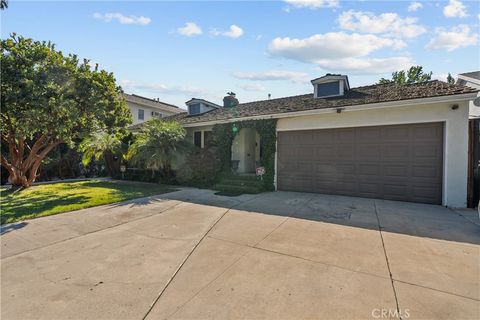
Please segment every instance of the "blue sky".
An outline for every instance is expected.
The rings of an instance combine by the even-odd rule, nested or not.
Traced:
[[[241,102],[265,99],[269,92],[273,98],[312,92],[310,80],[328,72],[347,74],[352,87],[371,84],[395,71],[413,64],[422,65],[428,71],[433,71],[434,78],[444,78],[448,72],[456,74],[480,69],[479,31],[480,17],[480,2],[455,0],[443,1],[352,1],[328,0],[247,1],[243,2],[231,1],[190,2],[158,1],[138,2],[116,1],[12,1],[1,15],[2,39],[12,32],[39,40],[51,40],[65,53],[74,53],[113,73],[126,92],[152,97],[184,107],[184,102],[193,97],[204,98],[220,104],[225,92],[234,91]]]

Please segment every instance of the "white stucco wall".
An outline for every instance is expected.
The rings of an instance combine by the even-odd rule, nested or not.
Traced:
[[[451,110],[452,103],[435,104],[356,111],[344,111],[338,114],[333,109],[331,113],[278,119],[277,131],[302,130],[382,125],[433,122],[444,122],[444,164],[443,187],[443,200],[441,204],[452,207],[466,207],[467,193],[468,136],[468,122],[469,106],[468,102],[461,102],[457,110]]]
[[[133,120],[132,124],[136,124],[144,122],[149,120],[152,119],[151,111],[160,112],[163,116],[167,116],[175,113],[171,112],[154,108],[149,108],[151,107],[136,104],[132,102],[127,102],[127,106],[128,106],[132,115],[132,120]],[[138,119],[138,109],[143,109],[144,111],[144,120],[142,120]]]

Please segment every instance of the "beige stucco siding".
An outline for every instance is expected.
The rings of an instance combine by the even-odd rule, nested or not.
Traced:
[[[285,118],[278,119],[277,131],[296,130],[303,130],[381,125],[415,123],[432,122],[444,122],[444,154],[443,197],[442,204],[453,207],[466,207],[468,147],[468,122],[469,106],[468,102],[461,102],[457,110],[452,110],[453,103],[442,103],[414,106],[376,109],[357,111],[345,111],[338,113],[333,109],[331,113]]]
[[[157,108],[153,108],[143,105],[134,103],[134,102],[127,101],[127,105],[129,108],[132,115],[133,125],[147,121],[151,119],[152,119],[152,114],[151,116],[152,111],[162,113],[163,117],[168,116],[175,114],[175,113],[168,110],[164,110]],[[144,120],[140,120],[138,117],[138,110],[140,109],[144,110]]]

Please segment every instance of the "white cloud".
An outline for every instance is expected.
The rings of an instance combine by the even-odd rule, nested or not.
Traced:
[[[387,38],[369,34],[348,34],[344,32],[330,32],[332,33],[319,34],[303,39],[277,38],[270,42],[269,51],[272,55],[302,62],[315,64],[323,69],[330,71],[337,72],[345,71],[351,73],[378,74],[403,69],[413,64],[412,58],[400,56],[373,58],[367,56],[371,53],[381,49],[400,49],[406,46],[404,41]]]
[[[266,90],[266,88],[262,85],[258,83],[250,83],[246,84],[241,84],[238,86],[246,91],[258,92],[262,92]]]
[[[117,20],[120,24],[135,25],[148,25],[151,21],[151,19],[147,17],[141,16],[136,16],[132,15],[126,16],[120,13],[108,13],[102,14],[97,12],[93,14],[93,18],[106,22],[110,22],[114,20]]]
[[[212,29],[209,33],[213,36],[224,36],[232,38],[237,38],[241,37],[244,33],[243,29],[236,25],[231,25],[228,31],[223,32],[216,29]]]
[[[301,72],[288,71],[280,70],[268,70],[270,71],[258,72],[252,72],[248,73],[242,72],[236,72],[232,75],[239,79],[253,80],[258,81],[283,80],[286,80],[297,83],[308,82],[309,78],[308,79],[308,74]]]
[[[126,80],[121,81],[121,85],[124,89],[131,90],[146,90],[159,93],[166,94],[172,94],[170,95],[180,94],[189,96],[202,95],[208,95],[209,93],[207,90],[200,88],[189,86],[181,86],[160,84],[150,83],[143,83]]]
[[[224,36],[232,38],[236,38],[241,37],[244,33],[243,29],[235,25],[231,25],[229,31],[223,33]]]
[[[339,7],[339,0],[285,0],[285,2],[294,7],[301,8],[308,8],[312,9],[325,8],[334,8]]]
[[[389,57],[387,58],[360,58],[324,59],[316,61],[317,63],[322,69],[334,72],[340,72],[364,74],[379,74],[392,72],[398,70],[402,70],[407,69],[414,64],[410,57]]]
[[[457,17],[466,17],[468,16],[465,5],[459,0],[449,0],[449,4],[448,5],[444,7],[443,12],[445,16],[450,18]]]
[[[419,9],[423,8],[423,7],[422,3],[414,1],[413,3],[412,1],[408,7],[408,11],[410,12],[414,12],[418,10]]]
[[[378,16],[371,12],[366,12],[350,10],[341,14],[338,19],[339,24],[342,29],[366,33],[381,34],[389,34],[407,38],[413,38],[427,31],[423,26],[417,24],[417,19],[409,17],[403,18],[395,13],[383,13]]]
[[[472,33],[470,29],[467,25],[461,24],[462,25],[455,26],[448,30],[444,28],[437,28],[435,31],[435,36],[431,40],[426,46],[427,49],[435,50],[439,50],[444,49],[448,51],[452,51],[462,47],[465,47],[475,45],[478,43],[478,34]]]
[[[184,27],[181,27],[177,29],[177,32],[182,35],[186,36],[190,36],[201,35],[203,32],[201,28],[196,23],[192,22],[187,22]]]
[[[269,51],[272,55],[309,63],[316,63],[321,60],[328,59],[336,59],[366,56],[372,52],[384,48],[388,48],[399,49],[407,46],[403,41],[380,37],[373,35],[349,34],[342,32],[330,32],[332,33],[318,34],[314,35],[308,38],[301,39],[281,38],[274,39],[270,44]]]

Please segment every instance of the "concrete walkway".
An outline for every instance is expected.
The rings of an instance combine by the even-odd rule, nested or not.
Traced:
[[[216,196],[209,190],[183,189],[176,192],[150,198],[93,208],[2,226],[1,247],[1,319],[167,319],[206,318],[227,319],[250,318],[299,319],[378,319],[402,315],[404,319],[480,319],[480,224],[475,210],[456,211],[438,206],[325,195],[279,192],[233,197]]]

